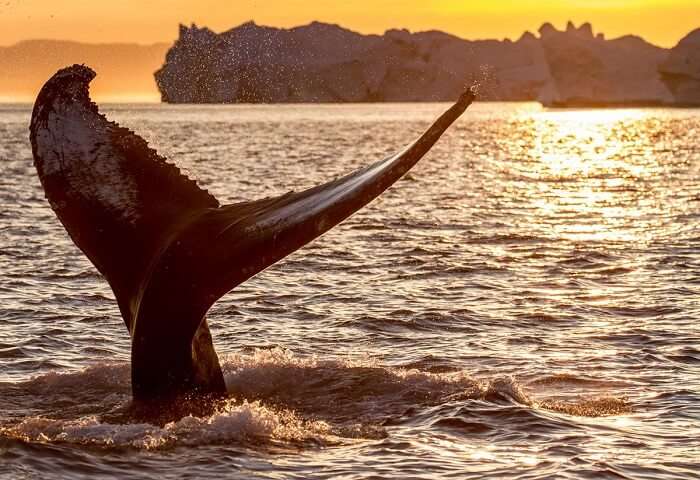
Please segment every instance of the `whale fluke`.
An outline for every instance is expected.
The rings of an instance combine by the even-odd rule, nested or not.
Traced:
[[[224,206],[149,147],[141,137],[104,117],[90,100],[88,88],[96,73],[86,66],[76,65],[58,71],[43,87],[36,100],[29,129],[35,166],[51,206],[75,243],[109,282],[132,340],[132,389],[135,400],[146,400],[188,393],[225,393],[225,386],[205,316],[210,307],[228,291],[329,230],[381,194],[415,165],[475,99],[471,88],[417,140],[391,157],[320,186],[272,198]]]

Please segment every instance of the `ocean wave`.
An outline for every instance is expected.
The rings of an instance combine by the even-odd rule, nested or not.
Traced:
[[[222,357],[222,367],[230,397],[215,403],[211,411],[190,414],[166,423],[125,415],[130,405],[129,366],[125,363],[98,364],[78,372],[50,373],[21,382],[3,384],[2,402],[13,410],[0,420],[0,436],[27,442],[64,443],[111,448],[162,449],[182,445],[232,444],[247,445],[327,445],[359,439],[376,439],[386,436],[391,425],[415,421],[425,414],[427,423],[449,424],[450,420],[431,417],[430,409],[455,404],[463,409],[476,408],[477,419],[469,419],[471,430],[494,428],[492,415],[504,415],[496,410],[513,406],[533,412],[538,409],[578,416],[598,416],[629,412],[629,404],[612,396],[565,401],[558,398],[539,401],[531,396],[527,387],[510,376],[496,376],[488,379],[476,378],[464,371],[429,372],[415,368],[387,367],[368,357],[324,359],[311,356],[299,356],[281,347],[258,349]],[[563,382],[586,386],[595,382],[591,379],[564,374],[531,381],[529,387]],[[477,406],[484,403],[493,407],[484,409]],[[474,422],[483,422],[483,427],[474,426]],[[189,412],[199,412],[194,405]]]

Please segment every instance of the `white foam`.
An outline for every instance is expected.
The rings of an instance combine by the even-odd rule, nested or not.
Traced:
[[[485,398],[495,395],[504,396],[515,402],[527,405],[533,404],[520,384],[512,377],[499,377],[484,380],[475,378],[464,371],[445,373],[434,373],[411,369],[386,367],[379,365],[377,361],[368,357],[322,360],[316,357],[298,357],[288,350],[276,348],[274,349],[256,350],[249,354],[235,354],[224,358],[222,363],[227,387],[232,394],[243,394],[247,396],[263,396],[271,392],[283,392],[287,389],[307,384],[314,385],[324,378],[327,382],[342,381],[346,377],[353,375],[353,370],[359,370],[359,374],[354,376],[358,387],[371,383],[371,390],[377,397],[406,394],[413,392],[423,392],[438,399],[457,394],[461,398]],[[347,384],[352,385],[352,377]]]
[[[130,389],[130,369],[128,363],[97,363],[88,367],[83,370],[71,372],[51,372],[38,376],[32,377],[25,385],[29,387],[34,391],[40,393],[50,393],[59,390],[78,388],[84,388],[86,385],[92,388],[99,388],[109,390],[116,390],[121,391],[125,389]]]
[[[248,354],[236,354],[223,358],[222,364],[231,398],[221,404],[213,414],[200,417],[190,415],[162,426],[147,423],[117,424],[101,421],[95,412],[103,413],[127,404],[129,400],[129,364],[99,364],[80,372],[63,374],[53,373],[32,379],[24,384],[46,402],[51,394],[58,394],[63,403],[71,390],[91,388],[100,394],[99,399],[113,398],[87,413],[82,409],[80,418],[64,419],[43,418],[56,413],[48,412],[43,416],[33,416],[13,425],[0,428],[0,434],[34,442],[60,442],[107,447],[130,447],[140,449],[164,448],[179,445],[200,445],[251,442],[258,444],[270,442],[296,442],[333,443],[342,438],[379,438],[387,433],[380,426],[382,421],[411,407],[422,407],[472,399],[498,399],[529,405],[534,404],[512,376],[479,381],[465,372],[433,373],[411,369],[384,367],[371,358],[324,359],[297,356],[288,350],[277,348],[270,350],[256,350]]]
[[[273,409],[256,402],[237,404],[230,400],[214,414],[207,417],[186,416],[175,422],[168,423],[162,427],[146,423],[124,424],[101,423],[95,415],[73,420],[55,420],[37,417],[29,418],[12,427],[0,429],[0,434],[33,442],[56,442],[107,447],[130,447],[140,449],[152,449],[184,445],[203,445],[254,441],[258,443],[277,440],[284,441],[324,441],[331,438],[330,428],[326,423],[318,421],[305,421],[290,411]]]
[[[493,395],[504,396],[517,403],[524,405],[532,406],[534,401],[526,394],[521,384],[511,376],[506,377],[497,377],[491,380],[486,383],[485,395],[487,398],[493,396]]]

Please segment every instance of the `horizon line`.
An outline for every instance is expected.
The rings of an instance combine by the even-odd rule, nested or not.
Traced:
[[[258,23],[253,18],[232,27],[218,32],[205,25],[198,25],[193,21],[188,24],[178,22],[178,29],[182,26],[189,28],[194,26],[210,30],[218,35],[234,30],[248,24],[252,24],[261,27],[282,30],[291,30],[297,28],[310,26],[316,23],[335,26],[364,36],[375,35],[381,36],[393,30],[406,30],[413,34],[432,32],[441,32],[466,41],[476,42],[481,41],[506,41],[517,42],[525,33],[530,33],[540,40],[539,29],[534,31],[527,29],[522,32],[516,40],[508,36],[485,38],[467,38],[455,33],[437,28],[414,30],[404,27],[393,27],[384,29],[383,33],[365,32],[344,26],[340,23],[315,20],[289,27],[283,27]],[[128,45],[144,47],[152,47],[163,44],[172,45],[180,36],[176,35],[170,39],[147,43],[141,43],[137,41],[128,42],[122,41],[107,41],[93,42],[64,38],[48,38],[38,37],[21,39],[9,44],[0,44],[0,48],[11,48],[26,42],[66,42],[94,46],[121,45]],[[641,38],[649,44],[666,49],[670,49],[674,46],[666,47],[648,40],[640,34],[630,33],[608,38],[605,32],[594,30],[595,34],[601,34],[606,35],[606,40],[614,40],[630,36]],[[557,31],[566,32],[568,24],[576,25],[573,20],[568,20],[562,29],[558,28],[554,22],[546,21],[542,22],[540,28],[548,24],[553,26]],[[700,26],[681,34],[675,45],[693,31],[700,29]],[[579,23],[579,27],[588,23],[594,28],[593,22],[584,21]]]

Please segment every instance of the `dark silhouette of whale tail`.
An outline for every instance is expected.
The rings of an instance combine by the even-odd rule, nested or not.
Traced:
[[[205,316],[215,301],[236,286],[315,239],[373,200],[414,166],[475,98],[471,88],[418,139],[394,156],[317,187],[272,198],[224,206],[149,147],[137,134],[106,119],[89,99],[88,85],[96,74],[88,67],[76,65],[58,71],[43,87],[36,100],[31,120],[30,135],[35,165],[49,203],[75,243],[109,282],[132,339],[132,383],[134,399],[145,400],[189,393],[225,393],[225,386]]]

